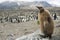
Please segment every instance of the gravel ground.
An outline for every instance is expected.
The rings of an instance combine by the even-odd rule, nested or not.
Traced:
[[[15,40],[15,39],[23,36],[24,35],[30,34],[35,32],[35,31],[39,29],[39,26],[36,21],[28,21],[30,22],[17,23],[0,23],[0,40]],[[59,36],[60,34],[60,24],[59,26],[60,21],[59,20],[55,20],[57,21],[53,21],[55,22],[55,27],[53,36],[54,34],[56,37]],[[60,37],[58,37],[58,38],[59,38]]]

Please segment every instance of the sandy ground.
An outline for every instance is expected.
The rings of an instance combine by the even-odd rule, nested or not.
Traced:
[[[32,33],[37,30],[39,29],[39,24],[38,26],[37,21],[28,21],[30,22],[17,23],[0,23],[0,40],[13,40],[24,35],[26,35]],[[59,28],[60,24],[59,26],[60,22],[59,20],[58,20],[53,22],[55,23],[54,34],[52,35],[60,35],[60,26]]]

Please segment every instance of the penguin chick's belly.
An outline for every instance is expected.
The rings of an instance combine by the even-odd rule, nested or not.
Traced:
[[[44,24],[44,33],[46,34],[50,34],[51,32],[51,26],[49,22],[47,21],[45,21]]]

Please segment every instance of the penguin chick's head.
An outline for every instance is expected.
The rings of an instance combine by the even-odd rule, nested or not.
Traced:
[[[36,6],[40,11],[40,13],[44,12],[44,8],[42,7]]]

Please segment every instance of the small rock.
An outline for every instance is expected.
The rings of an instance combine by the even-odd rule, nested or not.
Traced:
[[[5,40],[15,40],[14,37],[14,35],[13,34],[9,34],[8,36],[7,34],[7,39]]]

